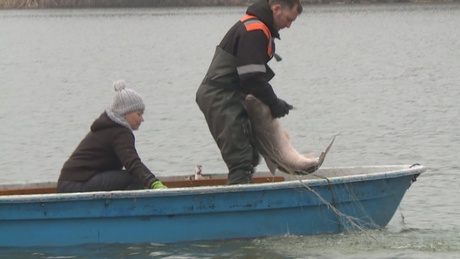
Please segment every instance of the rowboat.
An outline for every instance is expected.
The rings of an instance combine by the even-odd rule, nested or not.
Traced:
[[[161,178],[170,189],[56,194],[56,182],[49,182],[0,185],[0,247],[53,246],[68,246],[84,244],[149,243],[168,243],[262,237],[282,235],[307,235],[359,231],[363,229],[384,228],[392,218],[407,190],[420,174],[427,170],[423,165],[400,165],[323,168],[310,175],[302,176],[278,173],[274,176],[267,172],[256,172],[252,184],[226,186],[226,174],[209,174],[210,179],[196,180],[184,175]]]

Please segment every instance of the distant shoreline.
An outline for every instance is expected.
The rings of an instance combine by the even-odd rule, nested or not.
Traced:
[[[255,0],[0,0],[0,9],[30,9],[53,8],[106,8],[149,7],[176,7],[199,6],[246,6],[257,1]],[[373,4],[396,3],[460,3],[460,0],[301,0],[301,3],[305,5],[314,4]]]

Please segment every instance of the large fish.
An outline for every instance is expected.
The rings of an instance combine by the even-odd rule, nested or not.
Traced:
[[[322,164],[334,141],[335,137],[326,149],[318,158],[310,154],[302,155],[292,145],[287,132],[283,130],[280,124],[280,120],[272,117],[269,107],[254,96],[249,94],[245,99],[245,106],[251,122],[253,132],[255,136],[257,147],[264,158],[271,173],[274,174],[277,168],[286,173],[303,175],[312,173],[318,169]]]

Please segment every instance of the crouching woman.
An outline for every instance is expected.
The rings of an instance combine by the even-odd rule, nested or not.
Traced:
[[[125,86],[124,81],[119,80],[114,85],[116,93],[113,104],[102,113],[92,124],[89,132],[80,143],[62,167],[58,182],[57,191],[61,193],[122,190],[150,189],[166,188],[142,162],[135,148],[135,139],[133,131],[138,129],[143,121],[143,114],[145,107],[143,100],[139,94]]]

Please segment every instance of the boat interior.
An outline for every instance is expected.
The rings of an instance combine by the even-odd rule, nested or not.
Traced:
[[[250,183],[268,183],[288,181],[312,179],[326,179],[336,177],[341,177],[355,175],[368,175],[376,173],[386,173],[410,168],[410,166],[404,165],[402,166],[375,166],[339,168],[322,168],[312,174],[304,175],[296,175],[279,172],[273,175],[269,172],[257,172],[252,179]],[[218,186],[227,184],[227,174],[206,174],[200,175],[198,179],[196,175],[182,175],[161,177],[162,182],[169,188],[194,187],[201,186]],[[56,193],[56,182],[37,182],[39,183],[0,184],[0,196],[9,195],[44,194]]]

